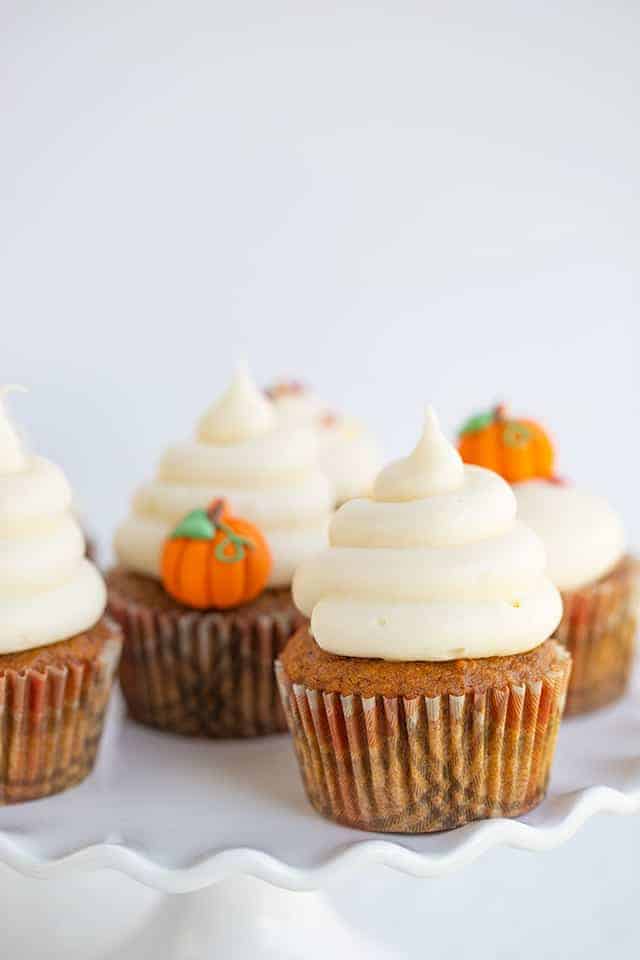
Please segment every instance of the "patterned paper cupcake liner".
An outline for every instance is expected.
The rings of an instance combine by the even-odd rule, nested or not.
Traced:
[[[319,813],[342,824],[374,832],[423,833],[447,830],[477,819],[519,816],[536,806],[545,796],[570,672],[570,656],[559,647],[555,665],[546,675],[525,684],[455,695],[407,698],[367,697],[326,692],[290,681],[280,661],[275,668],[305,788],[311,803]]]
[[[555,637],[572,653],[573,665],[567,698],[566,715],[574,715],[590,711],[614,702],[624,694],[630,677],[634,654],[638,615],[638,596],[640,577],[640,565],[633,557],[626,557],[611,573],[595,583],[579,590],[563,593],[564,615]]]
[[[304,619],[291,603],[283,609],[249,615],[246,610],[207,613],[157,610],[132,601],[112,591],[109,606],[110,612],[124,629],[125,641],[120,671],[120,681],[130,714],[138,722],[170,732],[191,736],[216,738],[257,736],[286,731],[287,727],[274,676],[274,661]]]
[[[119,632],[112,624],[113,631],[98,658],[92,662],[71,662],[65,667],[48,666],[42,671],[32,668],[17,671],[9,668],[0,673],[0,804],[8,804],[41,798],[64,790],[81,782],[91,771],[94,765],[102,732],[108,700],[122,645]]]

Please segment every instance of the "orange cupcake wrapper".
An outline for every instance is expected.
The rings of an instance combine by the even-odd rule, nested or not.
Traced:
[[[81,782],[91,771],[95,762],[103,728],[107,705],[123,641],[115,633],[107,641],[100,655],[94,662],[72,663],[62,668],[50,666],[43,671],[30,668],[25,670],[5,670],[0,676],[0,804],[9,804],[41,798],[64,790]]]
[[[160,611],[131,601],[112,591],[109,602],[110,613],[121,625],[125,638],[120,670],[120,683],[131,717],[138,722],[166,731],[189,736],[220,738],[257,736],[286,731],[287,727],[274,676],[274,662],[288,640],[305,620],[291,603],[290,609],[248,616],[242,609],[218,613]]]
[[[542,678],[525,684],[455,695],[407,698],[366,697],[322,691],[290,681],[280,660],[276,665],[277,677],[306,792],[313,807],[325,817],[352,827],[375,832],[424,833],[447,830],[478,819],[518,816],[535,807],[545,796],[570,674],[570,657],[560,647],[558,663]]]
[[[634,558],[627,557],[608,575],[590,586],[562,594],[564,610],[563,617],[554,637],[570,651],[573,661],[573,667],[567,698],[566,715],[580,714],[602,707],[615,701],[623,695],[630,679],[635,649],[639,603],[640,565]]]

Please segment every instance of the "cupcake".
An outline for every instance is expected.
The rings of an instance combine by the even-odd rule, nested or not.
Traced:
[[[331,521],[329,548],[301,563],[294,580],[294,599],[311,624],[298,630],[279,659],[277,674],[305,788],[314,808],[336,822],[372,831],[419,833],[446,830],[480,818],[519,816],[541,802],[547,787],[570,669],[570,655],[550,637],[561,619],[561,597],[545,573],[545,549],[537,536],[516,519],[516,500],[508,484],[493,472],[465,465],[440,431],[433,412],[428,411],[423,435],[411,456],[387,466],[376,478],[371,498],[352,500],[339,509]]]
[[[281,381],[269,387],[266,392],[273,402],[280,421],[287,425],[305,425],[316,431],[320,467],[330,483],[334,503],[337,507],[351,498],[368,495],[380,464],[380,454],[375,440],[365,425],[356,418],[330,411],[316,395],[298,381]]]
[[[624,694],[631,674],[637,621],[638,564],[626,551],[624,528],[620,517],[603,498],[580,490],[555,476],[553,447],[545,431],[534,421],[510,419],[502,406],[470,419],[460,431],[459,449],[464,461],[496,470],[512,484],[521,520],[536,531],[545,544],[549,575],[562,594],[564,611],[556,636],[571,652],[573,664],[565,714],[583,713],[613,702]]]
[[[93,564],[85,556],[85,543],[71,507],[71,490],[61,470],[49,461],[26,452],[0,401],[0,745],[0,803],[5,804],[40,798],[67,789],[83,780],[94,765],[103,727],[107,703],[122,644],[119,628],[104,615],[106,596],[105,584]]]
[[[245,371],[239,371],[226,393],[200,419],[195,440],[172,446],[162,458],[155,479],[137,492],[131,513],[115,534],[115,549],[118,565],[107,574],[110,610],[124,630],[125,640],[120,673],[121,685],[131,715],[136,721],[175,733],[212,737],[252,736],[286,729],[273,673],[274,660],[303,619],[291,600],[291,582],[295,566],[326,543],[330,504],[328,483],[317,466],[316,437],[308,427],[280,425],[271,402],[260,392]]]

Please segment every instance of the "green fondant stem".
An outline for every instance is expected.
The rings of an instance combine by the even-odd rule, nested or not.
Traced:
[[[215,535],[215,528],[205,511],[201,509],[197,509],[187,514],[174,530],[171,535],[171,539],[180,538],[207,540],[212,540]]]

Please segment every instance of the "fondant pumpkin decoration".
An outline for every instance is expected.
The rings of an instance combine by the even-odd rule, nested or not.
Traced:
[[[267,582],[271,568],[271,554],[266,540],[258,528],[247,521],[230,515],[225,500],[217,499],[207,510],[195,509],[184,518],[164,544],[161,563],[162,582],[167,592],[185,605],[200,609],[214,608],[227,609],[250,601],[261,593]]]
[[[495,471],[511,484],[535,478],[551,479],[553,475],[554,451],[549,437],[539,424],[530,420],[518,420],[508,417],[504,406],[500,405],[489,412],[473,416],[464,424],[459,433],[458,448],[462,458],[466,463],[478,465]]]

